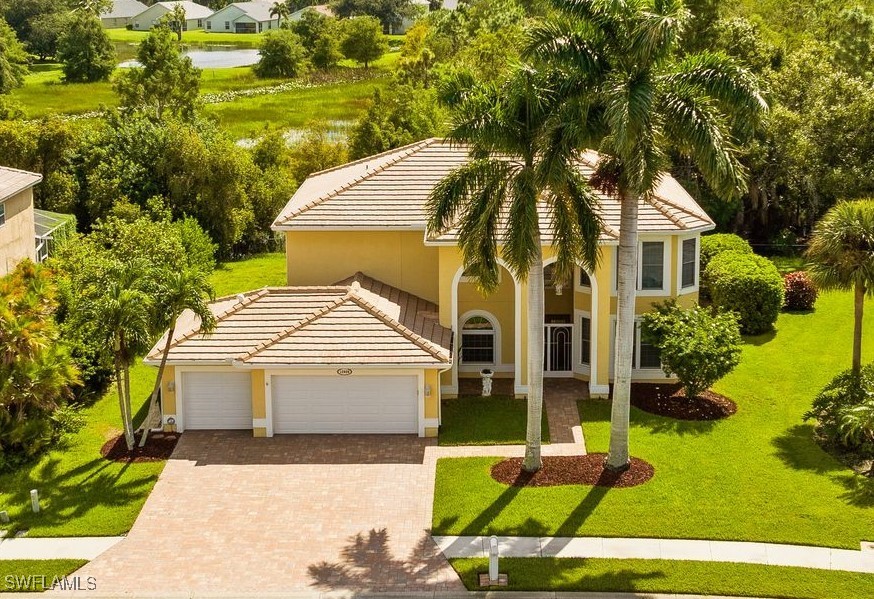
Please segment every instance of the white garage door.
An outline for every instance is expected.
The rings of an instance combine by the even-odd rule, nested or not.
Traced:
[[[238,373],[210,372],[183,372],[183,389],[184,429],[252,429],[251,377],[249,372]]]
[[[378,433],[417,433],[418,405],[418,378],[414,376],[275,376],[271,378],[273,401],[273,425],[275,433],[342,433],[355,434]]]

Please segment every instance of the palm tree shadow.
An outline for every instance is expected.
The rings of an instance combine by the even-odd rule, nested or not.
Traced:
[[[819,474],[826,474],[844,469],[834,458],[817,445],[814,439],[814,428],[812,424],[800,424],[791,427],[772,440],[772,444],[776,449],[776,456],[793,469],[813,471]]]
[[[865,508],[874,507],[874,477],[855,474],[848,474],[834,477],[832,479],[843,485],[846,491],[839,497],[852,506]]]

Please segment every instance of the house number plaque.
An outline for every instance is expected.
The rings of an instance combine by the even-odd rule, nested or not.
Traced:
[[[352,369],[348,368],[341,368],[337,370],[337,374],[341,376],[347,376],[352,374]]]

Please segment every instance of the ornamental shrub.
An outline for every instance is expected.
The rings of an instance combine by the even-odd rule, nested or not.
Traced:
[[[786,274],[783,278],[784,284],[784,309],[791,311],[803,311],[813,309],[815,303],[818,296],[818,292],[814,284],[806,272],[801,271]]]
[[[742,238],[734,234],[714,234],[701,237],[700,258],[700,271],[704,273],[709,263],[715,256],[728,251],[733,251],[748,254],[752,254],[753,250],[749,243]]]
[[[805,420],[816,420],[818,424],[818,433],[829,443],[843,450],[858,452],[864,457],[874,457],[874,362],[863,367],[857,376],[850,369],[836,376],[815,398],[811,410],[804,415]]]
[[[710,261],[705,274],[714,305],[723,309],[733,311],[738,314],[742,334],[757,335],[770,330],[775,322],[783,305],[784,297],[783,281],[775,265],[769,260],[758,255],[732,251],[728,251],[719,254]]]
[[[737,314],[697,305],[686,310],[678,306],[675,300],[669,300],[665,303],[654,306],[654,310],[643,315],[641,328],[643,339],[659,348],[664,372],[668,376],[676,376],[684,388],[686,397],[691,399],[708,389],[720,379],[732,371],[740,363],[741,341]]]

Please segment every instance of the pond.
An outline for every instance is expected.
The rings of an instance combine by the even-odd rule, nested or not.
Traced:
[[[194,68],[231,68],[255,65],[260,59],[259,49],[234,48],[225,46],[206,46],[186,49],[183,54],[191,58]],[[120,63],[119,68],[127,68],[140,66],[136,60],[130,59]]]

